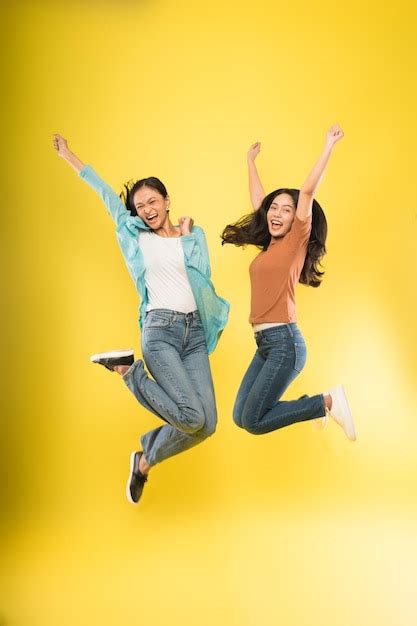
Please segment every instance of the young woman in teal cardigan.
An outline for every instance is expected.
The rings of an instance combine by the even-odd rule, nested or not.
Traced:
[[[201,442],[214,433],[217,420],[215,398],[208,356],[215,348],[219,337],[227,322],[229,303],[217,295],[211,280],[210,264],[204,232],[188,217],[180,217],[178,225],[174,226],[169,217],[170,198],[163,183],[155,177],[144,178],[125,186],[125,193],[119,197],[98,175],[91,166],[84,164],[69,148],[66,140],[61,135],[54,135],[54,146],[57,152],[100,197],[115,223],[118,242],[141,300],[139,312],[142,351],[145,363],[153,379],[147,374],[142,360],[134,360],[133,350],[116,351],[94,355],[91,360],[119,374],[140,404],[163,420],[165,424],[141,436],[142,451],[133,451],[130,458],[130,471],[126,491],[129,502],[138,503],[150,469],[156,464]]]

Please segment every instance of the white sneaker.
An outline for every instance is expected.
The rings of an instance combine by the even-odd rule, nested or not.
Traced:
[[[342,427],[348,439],[352,441],[356,441],[356,433],[352,415],[349,406],[345,391],[342,385],[339,385],[325,393],[331,396],[332,402],[332,407],[330,410],[326,408],[326,412]]]

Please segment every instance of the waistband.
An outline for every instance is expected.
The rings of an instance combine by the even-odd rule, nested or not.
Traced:
[[[277,323],[268,323],[252,324],[253,329],[255,333],[270,328],[278,326],[286,325],[286,323],[279,323],[275,322]]]
[[[297,333],[300,334],[301,332],[296,322],[291,323],[275,324],[263,330],[257,331],[256,330],[254,334],[256,339],[262,339],[262,337],[268,338],[268,335],[275,331],[277,331],[282,334],[282,337],[286,335],[292,337]]]
[[[146,312],[146,316],[154,312],[161,313],[166,316],[169,317],[189,319],[199,319],[200,317],[198,310],[193,311],[188,313],[181,312],[169,309],[159,309],[155,308],[150,310]]]

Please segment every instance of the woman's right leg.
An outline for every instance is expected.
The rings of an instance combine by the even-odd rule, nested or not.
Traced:
[[[192,433],[201,429],[204,423],[203,409],[194,390],[189,388],[181,361],[176,350],[164,350],[163,358],[158,360],[145,357],[147,367],[156,380],[151,379],[146,371],[142,360],[137,360],[122,377],[125,383],[140,404],[155,415],[182,432]]]
[[[248,396],[264,365],[265,361],[258,350],[257,350],[241,382],[235,402],[233,410],[233,417],[235,424],[241,428],[244,428],[242,421],[243,410],[247,400]]]
[[[162,314],[154,312],[145,323],[142,335],[142,349],[147,368],[155,380],[151,379],[146,372],[142,361],[136,361],[124,376],[124,381],[141,404],[162,418],[168,423],[145,434],[141,439],[145,458],[151,466],[167,458],[192,447],[212,434],[215,430],[216,412],[213,385],[203,331],[192,314],[187,316],[170,312]],[[157,326],[165,321],[169,322],[169,326]]]
[[[188,381],[183,385],[180,396],[176,397],[176,389],[172,390],[172,370],[179,383],[180,379],[179,372],[184,366],[181,362],[176,364],[174,370],[168,368],[168,378],[164,366],[158,370],[154,360],[148,356],[146,363],[148,368],[157,379],[157,383],[150,379],[144,370],[142,362],[135,362],[135,371],[130,370],[129,374],[130,382],[124,377],[126,383],[143,406],[142,397],[147,396],[153,407],[158,406],[159,416],[168,423],[148,432],[141,437],[143,453],[147,462],[151,466],[179,453],[189,449],[200,443],[215,431],[215,404],[210,371],[202,389],[198,390],[188,388]],[[178,405],[187,406],[194,404],[197,429],[189,431],[189,419],[185,428],[182,423],[181,411]],[[207,353],[201,355],[201,365],[198,369],[199,374],[206,371],[208,364]],[[174,400],[165,392],[164,388],[173,396]],[[177,412],[175,422],[171,417]],[[185,371],[185,377],[189,376],[189,372]],[[188,394],[188,400],[184,402]]]

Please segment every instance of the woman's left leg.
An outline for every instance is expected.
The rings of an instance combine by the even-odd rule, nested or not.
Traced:
[[[258,356],[263,359],[263,363],[241,409],[240,422],[243,428],[254,434],[263,434],[289,425],[294,423],[318,418],[325,415],[325,406],[324,399],[322,394],[291,401],[281,401],[280,398],[291,383],[301,371],[304,366],[306,358],[306,349],[303,337],[295,324],[288,324],[268,329],[257,334]]]

